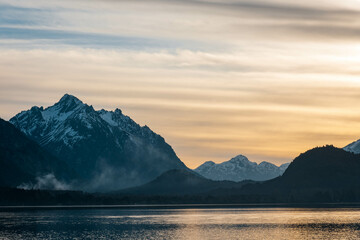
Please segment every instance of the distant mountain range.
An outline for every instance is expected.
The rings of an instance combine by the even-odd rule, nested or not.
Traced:
[[[176,155],[171,146],[159,135],[146,126],[142,127],[119,110],[109,111],[103,109],[98,111],[73,96],[66,94],[55,105],[46,108],[33,107],[16,115],[8,122],[0,119],[0,196],[0,204],[10,204],[15,201],[19,204],[57,203],[72,204],[80,204],[84,201],[89,204],[146,203],[162,203],[201,202],[205,203],[304,202],[327,202],[360,201],[360,140],[350,144],[343,149],[328,146],[315,148],[299,155],[291,164],[284,164],[279,167],[267,162],[258,164],[250,161],[244,156],[240,155],[222,163],[206,162],[193,171],[187,168]],[[24,189],[43,189],[62,190],[61,192],[45,191],[26,191],[13,189],[17,187]],[[91,192],[108,192],[103,194],[98,193],[86,194],[64,190],[79,190]]]
[[[103,109],[98,111],[71,95],[65,94],[55,105],[46,108],[40,107],[33,107],[29,110],[20,113],[10,119],[11,123],[28,137],[36,142],[47,151],[68,165],[78,175],[76,189],[91,191],[109,191],[139,185],[152,180],[164,172],[171,169],[187,169],[172,149],[161,136],[155,133],[147,126],[141,127],[129,117],[122,114],[121,110],[107,111]]]
[[[262,181],[271,179],[282,175],[290,163],[283,164],[279,167],[271,163],[265,161],[258,164],[254,162],[249,161],[248,158],[242,155],[238,155],[230,160],[219,164],[217,164],[211,161],[206,162],[198,167],[194,171],[203,176],[209,179],[216,180],[225,180],[238,182],[240,181],[247,180]]]

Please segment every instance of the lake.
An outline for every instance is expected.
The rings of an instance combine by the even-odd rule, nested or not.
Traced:
[[[285,208],[273,207],[269,208],[249,207],[206,207],[202,206],[174,207],[169,206],[165,207],[126,207],[80,208],[76,207],[60,208],[0,208],[0,239],[193,239],[278,239],[360,239],[360,208]]]

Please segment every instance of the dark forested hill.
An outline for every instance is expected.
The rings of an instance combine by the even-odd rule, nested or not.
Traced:
[[[55,189],[60,186],[51,186],[48,184],[60,183],[75,178],[75,173],[63,162],[39,146],[36,142],[32,141],[10,123],[0,118],[0,186],[6,186],[15,187],[21,184],[26,184],[33,185],[37,183],[37,178],[43,178],[42,186],[38,187],[47,187]],[[51,177],[47,179],[42,177],[50,174]]]
[[[231,181],[215,181],[207,179],[196,173],[190,170],[171,170],[164,173],[158,177],[154,180],[144,185],[137,187],[124,190],[117,192],[122,194],[143,195],[167,195],[180,196],[192,194],[199,195],[221,188],[228,188],[239,187],[243,185],[244,183],[248,183],[250,181],[236,183]]]

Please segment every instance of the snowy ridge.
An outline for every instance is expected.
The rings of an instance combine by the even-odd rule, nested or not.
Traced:
[[[91,127],[91,117],[87,117],[85,113],[90,107],[83,103],[75,97],[67,94],[65,94],[58,103],[45,109],[42,107],[32,107],[29,111],[24,111],[14,117],[9,121],[22,131],[36,140],[42,145],[45,145],[51,142],[57,141],[61,141],[70,147],[80,140],[84,138],[79,132],[79,131],[69,124],[69,120],[78,118],[83,122],[84,126]]]
[[[79,141],[88,137],[81,134],[81,128],[84,127],[91,129],[98,125],[109,125],[106,127],[112,131],[114,127],[135,136],[148,138],[149,141],[154,142],[161,137],[153,132],[146,126],[142,127],[126,115],[123,115],[121,110],[109,111],[103,109],[99,111],[95,111],[92,107],[84,103],[77,98],[66,93],[60,100],[59,102],[45,109],[42,107],[34,107],[27,111],[23,111],[11,119],[9,121],[22,131],[33,138],[35,138],[41,145],[45,145],[51,142],[60,141],[71,147]],[[77,126],[73,126],[73,121],[77,121]]]
[[[271,163],[267,162],[262,162],[259,164],[249,161],[248,158],[242,155],[238,155],[230,160],[219,164],[217,164],[211,161],[206,162],[198,167],[194,171],[207,178],[214,180],[223,180],[236,181],[249,180],[262,181],[271,179],[279,176],[283,174],[287,167],[288,167],[289,163],[284,164],[279,167]]]
[[[117,127],[123,131],[124,131],[132,135],[139,137],[143,137],[147,138],[150,142],[154,143],[158,140],[163,140],[163,138],[159,135],[155,133],[148,127],[146,125],[142,127],[134,121],[129,117],[123,114],[121,110],[117,108],[115,111],[109,111],[102,109],[99,111],[97,111],[100,117],[111,126]]]

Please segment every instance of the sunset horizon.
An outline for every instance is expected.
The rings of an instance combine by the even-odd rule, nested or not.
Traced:
[[[290,161],[307,149],[328,144],[343,147],[360,138],[360,112],[356,103],[359,97],[360,85],[358,78],[360,59],[359,33],[355,30],[360,23],[358,16],[360,9],[358,0],[348,0],[341,2],[326,0],[315,2],[306,0],[299,3],[278,0],[256,1],[168,1],[162,0],[140,1],[53,1],[12,1],[2,0],[0,4],[0,69],[1,87],[0,116],[8,120],[17,113],[35,106],[51,106],[65,93],[71,93],[98,109],[120,109],[140,124],[147,125],[166,139],[180,157],[189,167],[194,168],[206,161],[222,162],[241,154],[256,162],[268,161],[278,165]]]
[[[256,152],[254,158],[250,157],[253,155],[242,152],[236,154],[230,155],[226,151],[223,153],[225,156],[224,158],[214,159],[208,158],[210,159],[206,159],[196,161],[196,159],[192,160],[193,159],[183,159],[176,150],[176,146],[167,140],[166,134],[160,134],[161,126],[159,130],[153,129],[150,125],[145,122],[140,125],[147,126],[164,137],[167,142],[172,146],[179,157],[189,168],[194,169],[198,167],[204,163],[204,162],[211,161],[216,163],[220,163],[225,162],[239,155],[242,155],[248,157],[250,161],[258,162],[256,163],[260,164],[262,162],[270,162],[278,166],[282,164],[289,163],[296,157],[302,153],[312,148],[319,147],[327,145],[333,145],[340,148],[344,147],[357,140],[351,141],[346,142],[344,146],[336,146],[336,144],[324,142],[325,143],[317,145],[309,146],[305,147],[297,152],[294,152],[294,155],[288,158],[283,157],[284,161],[277,161],[278,158],[270,156],[266,159],[261,159],[257,160]],[[77,98],[85,104],[89,105],[94,107],[96,111],[103,109],[110,111],[115,111],[115,109],[120,109],[123,114],[133,118],[133,117],[125,112],[123,112],[121,108],[116,107],[110,108],[105,108],[100,106],[96,107],[96,106],[92,104],[87,102],[73,94],[69,93],[65,93],[58,97],[53,103],[49,103],[49,105],[35,105],[25,109],[18,111],[18,113],[29,110],[34,106],[41,107],[45,109],[49,107],[59,101],[63,95],[68,95],[73,96]],[[229,155],[227,159],[225,155]],[[15,117],[15,114],[12,116],[10,117]],[[193,165],[194,162],[198,164]],[[133,119],[136,121],[138,119]],[[10,119],[5,119],[8,120]],[[287,139],[282,139],[285,140]]]

